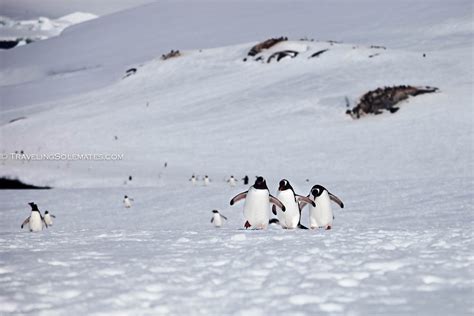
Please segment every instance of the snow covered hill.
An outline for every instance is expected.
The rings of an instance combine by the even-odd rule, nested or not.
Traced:
[[[0,16],[0,41],[17,41],[19,46],[35,41],[42,40],[59,35],[64,29],[73,25],[97,18],[95,14],[80,12],[74,12],[61,17],[57,19],[51,19],[43,16],[33,20],[13,20],[7,17]]]
[[[184,1],[162,1],[98,18],[67,29],[60,36],[1,53],[0,176],[16,177],[28,183],[56,188],[44,191],[0,191],[2,219],[0,223],[0,314],[38,314],[241,315],[325,314],[332,315],[464,315],[473,313],[473,169],[473,47],[472,4],[468,1],[411,1],[385,2],[362,0],[355,7],[352,1],[264,1],[200,2]],[[347,207],[337,211],[333,231],[283,230],[275,226],[265,231],[243,231],[242,203],[229,207],[229,199],[249,186],[230,187],[224,180],[232,174],[240,179],[244,175],[264,175],[273,194],[281,177],[289,179],[299,194],[307,195],[312,185],[320,183],[339,196]],[[346,97],[353,106],[365,92],[382,86],[406,85],[439,87],[438,93],[416,96],[401,103],[399,111],[355,120],[346,115]],[[29,213],[27,203],[32,201],[57,216],[54,226],[36,235],[18,229]],[[11,153],[24,151],[25,155],[124,155],[118,160],[32,160],[12,159]],[[254,44],[276,35],[290,38],[252,58],[247,55]],[[220,209],[229,219],[222,229],[214,229],[210,223],[212,209]],[[191,174],[211,176],[210,186],[192,185],[188,180]],[[134,205],[126,211],[121,203],[124,194],[134,198]],[[297,52],[278,61],[269,57],[280,51]],[[163,60],[160,56],[178,48],[181,56]],[[303,225],[308,221],[307,209],[303,210]]]

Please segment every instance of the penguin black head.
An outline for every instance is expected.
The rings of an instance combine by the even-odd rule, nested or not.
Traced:
[[[277,190],[282,191],[290,189],[293,190],[293,189],[288,180],[284,179],[282,179],[279,183],[279,189]]]
[[[256,180],[253,187],[256,189],[268,189],[266,182],[266,181],[262,176],[258,176],[256,179]]]
[[[45,212],[45,216],[47,214],[49,214],[48,210],[46,210]]]
[[[212,213],[216,213],[215,214],[220,212],[217,210],[212,210]]]
[[[39,212],[38,206],[33,202],[29,202],[31,203],[27,203],[31,206],[32,210],[33,211],[37,211]]]
[[[323,186],[319,185],[314,185],[311,190],[311,194],[315,197],[319,197],[326,189]]]
[[[126,196],[125,194],[124,198],[128,198],[127,194]]]

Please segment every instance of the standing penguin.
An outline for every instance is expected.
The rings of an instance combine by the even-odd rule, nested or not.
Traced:
[[[55,216],[51,214],[46,210],[45,213],[44,217],[44,221],[48,226],[52,226],[53,223],[52,218],[56,218]]]
[[[222,219],[228,220],[227,219],[224,215],[220,214],[218,210],[212,210],[213,216],[211,220],[211,223],[213,223],[215,227],[221,227],[223,223]]]
[[[197,180],[196,176],[193,174],[191,178],[188,180],[191,181],[193,185],[195,185]]]
[[[279,221],[281,226],[286,229],[296,229],[294,228],[308,229],[304,226],[300,222],[301,214],[301,209],[299,203],[303,203],[312,205],[313,207],[317,205],[310,198],[303,196],[295,194],[294,190],[289,181],[283,178],[279,183],[277,198],[282,202],[286,209],[285,212],[277,211],[277,209],[274,205],[272,208],[273,214],[278,216]]]
[[[244,216],[246,221],[244,225],[245,228],[253,227],[257,229],[266,229],[269,223],[269,213],[270,203],[274,204],[284,212],[286,207],[276,198],[270,194],[264,177],[258,176],[253,186],[250,187],[248,191],[243,192],[237,195],[230,201],[230,205],[231,205],[245,198],[244,211]]]
[[[339,198],[328,191],[327,189],[320,185],[314,185],[312,188],[308,197],[316,203],[316,206],[310,206],[309,212],[310,218],[310,225],[311,229],[318,228],[324,228],[327,230],[331,229],[334,217],[330,202],[331,200],[336,203],[341,207],[339,208],[344,208],[344,204]],[[302,207],[306,201],[299,204]]]
[[[231,175],[229,179],[226,181],[230,184],[229,185],[233,187],[237,185],[236,184],[237,180],[235,179],[233,175]]]
[[[249,178],[246,174],[243,179],[242,177],[243,183],[244,181],[244,185],[248,185],[249,181]]]
[[[33,232],[42,231],[43,227],[43,223],[47,229],[48,225],[45,222],[43,217],[40,212],[37,205],[33,202],[29,202],[31,203],[27,203],[31,206],[31,213],[29,217],[25,219],[26,220],[22,223],[21,228],[23,229],[24,225],[29,224],[29,228],[30,232]]]
[[[125,194],[123,202],[125,207],[126,208],[130,208],[132,206],[131,202],[134,201],[132,198],[130,198],[126,195]]]
[[[209,175],[205,175],[204,179],[203,179],[205,187],[206,186],[210,184],[210,180],[208,176]]]

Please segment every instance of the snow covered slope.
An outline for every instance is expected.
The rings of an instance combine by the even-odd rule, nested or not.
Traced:
[[[52,19],[45,17],[41,17],[31,20],[13,20],[6,17],[0,16],[0,41],[15,40],[32,40],[30,41],[42,40],[59,35],[64,29],[73,25],[97,18],[95,14],[80,12],[74,12],[61,17],[57,19]],[[26,44],[20,42],[19,45]]]
[[[473,134],[472,119],[473,53],[472,4],[468,1],[402,1],[386,3],[365,0],[354,6],[351,0],[313,2],[251,1],[213,2],[165,1],[103,17],[72,27],[58,37],[16,49],[16,53],[2,52],[1,77],[0,153],[8,157],[0,162],[0,174],[19,178],[26,182],[58,188],[46,191],[0,191],[2,221],[0,225],[0,314],[39,314],[240,315],[383,315],[464,315],[474,312],[471,300],[473,292]],[[313,184],[321,183],[342,199],[347,207],[337,210],[333,231],[282,230],[275,226],[265,231],[243,231],[242,204],[229,207],[229,199],[249,187],[229,188],[224,179],[232,174],[237,177],[264,175],[273,194],[281,177],[289,179],[299,194],[307,194]],[[346,96],[353,105],[361,95],[380,86],[401,84],[437,86],[441,92],[408,99],[397,113],[366,117],[355,121],[346,115]],[[121,161],[26,161],[10,159],[9,153],[22,150],[27,154],[124,154]],[[35,235],[19,230],[31,200],[57,216],[54,227]],[[256,42],[283,34],[291,39],[261,53],[265,62],[274,51],[295,50],[298,56],[268,63],[253,60],[246,55]],[[229,218],[223,229],[214,229],[209,222],[215,207]],[[188,180],[192,173],[211,176],[211,186],[192,186]],[[182,56],[162,61],[160,55],[179,48]],[[136,200],[128,211],[120,203],[125,193]],[[124,77],[129,68],[136,68],[136,74]],[[328,49],[316,58],[308,58],[316,52]],[[309,220],[303,210],[303,224]]]

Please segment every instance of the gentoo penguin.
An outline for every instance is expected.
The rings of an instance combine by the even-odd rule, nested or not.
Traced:
[[[45,213],[44,217],[44,221],[48,226],[52,226],[53,223],[52,218],[56,218],[55,216],[51,214],[46,210]]]
[[[31,206],[31,213],[29,217],[25,219],[26,220],[22,223],[21,228],[23,229],[24,225],[29,224],[30,233],[31,232],[33,232],[42,231],[43,227],[43,223],[47,228],[48,226],[45,222],[43,217],[40,212],[37,205],[33,202],[29,202],[31,203],[27,203]]]
[[[243,183],[244,181],[244,185],[248,185],[249,181],[249,178],[246,174],[243,179],[242,177]]]
[[[318,228],[324,228],[327,230],[331,229],[334,217],[330,202],[331,200],[336,203],[342,208],[345,207],[343,203],[339,198],[328,191],[327,189],[320,185],[314,185],[312,188],[308,197],[316,203],[316,207],[311,205],[309,210],[310,220],[310,225],[311,229]],[[299,205],[302,207],[305,202],[304,201]]]
[[[130,208],[132,206],[131,202],[134,201],[132,198],[130,198],[126,195],[125,194],[123,202],[125,207],[126,208]]]
[[[205,174],[204,181],[203,179],[204,183],[205,186],[209,185],[210,181],[209,177],[206,175]]]
[[[236,181],[237,181],[232,174],[229,179],[226,181],[228,182],[230,186],[234,187],[236,185]]]
[[[188,180],[191,181],[193,185],[195,185],[197,180],[196,176],[193,174],[191,178]]]
[[[244,210],[244,216],[246,221],[244,225],[246,229],[250,227],[258,229],[266,229],[269,223],[269,209],[270,203],[274,204],[284,212],[286,207],[276,198],[270,194],[264,177],[258,176],[253,186],[250,187],[248,191],[238,194],[230,201],[230,205],[232,205],[236,202],[245,199]]]
[[[211,223],[213,223],[215,227],[221,227],[223,223],[222,219],[228,220],[227,219],[227,218],[221,214],[220,214],[218,210],[212,210],[213,216],[211,220]]]
[[[282,202],[286,209],[285,212],[279,211],[274,205],[272,208],[273,213],[278,217],[281,226],[286,229],[293,229],[297,228],[308,229],[304,226],[300,222],[301,215],[301,211],[299,203],[304,202],[313,206],[315,206],[315,204],[310,198],[303,196],[295,194],[294,190],[289,181],[283,178],[279,183],[277,198]]]

